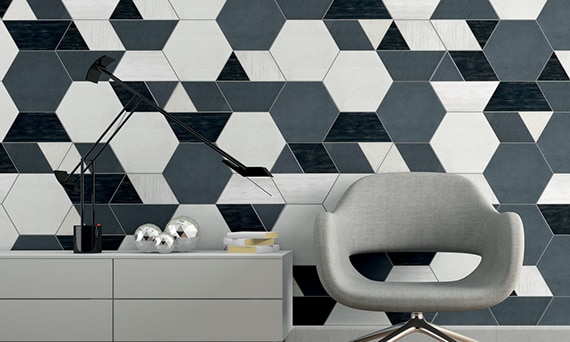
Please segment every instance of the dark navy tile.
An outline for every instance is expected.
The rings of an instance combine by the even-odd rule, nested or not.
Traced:
[[[464,80],[457,67],[451,58],[449,53],[445,53],[445,54],[439,65],[436,70],[433,74],[431,81],[464,81]]]
[[[364,112],[362,113],[340,113],[329,132],[324,142],[390,142],[391,140],[375,112],[369,113]]]
[[[107,66],[107,70],[113,73],[125,52],[126,51],[76,51],[58,50],[57,53],[67,72],[73,81],[85,81],[87,73],[92,63],[102,56],[105,55],[115,59],[116,61]],[[109,79],[107,76],[103,75],[100,78],[101,81],[105,81]]]
[[[122,181],[113,197],[110,202],[115,204],[122,203],[143,203],[141,199],[129,178],[125,175]]]
[[[494,132],[501,142],[534,142],[534,140],[518,113],[485,113],[485,115]]]
[[[333,123],[337,117],[339,112],[329,93],[322,82],[287,82],[270,111],[272,117],[287,142],[312,142],[319,143],[323,141]]]
[[[394,82],[378,108],[377,113],[388,134],[394,142],[429,142],[444,116],[446,111],[438,97],[429,82]]]
[[[444,52],[442,51],[378,51],[378,53],[391,76],[394,81],[429,81],[442,59]]]
[[[541,153],[535,144],[529,143],[502,143],[498,148],[486,168],[484,174],[488,182],[498,199],[500,203],[536,203],[552,176],[552,172]]]
[[[300,166],[298,162],[294,156],[288,145],[286,145],[283,149],[279,157],[278,157],[271,170],[272,173],[304,173]]]
[[[74,237],[71,235],[61,235],[56,237],[63,250],[73,250],[74,247],[73,244]]]
[[[570,80],[567,74],[559,60],[554,52],[553,52],[548,62],[542,71],[538,79],[542,81],[556,81],[554,80],[566,81]]]
[[[64,36],[58,45],[56,50],[90,50],[83,38],[81,34],[73,21],[69,26]]]
[[[217,81],[249,81],[249,78],[246,73],[234,52],[233,51],[217,79]]]
[[[111,209],[116,216],[126,235],[132,235],[139,226],[146,223],[152,223],[163,229],[174,214],[178,207],[178,205],[158,205],[130,204],[111,204]]]
[[[110,202],[122,180],[125,175],[119,174],[103,174],[95,173],[96,203],[99,204],[106,204]],[[86,202],[90,202],[92,189],[92,174],[86,174],[84,179],[85,185]],[[80,204],[80,194],[66,190],[67,193],[71,201],[76,204]],[[78,173],[77,175],[71,178],[70,181],[75,181],[79,188],[80,186],[80,178]]]
[[[147,103],[136,99],[133,101],[131,100],[133,97],[132,93],[116,82],[110,82],[113,89],[120,101],[127,111],[148,112],[154,112],[157,110]],[[124,82],[127,86],[133,89],[145,97],[150,100],[156,105],[156,103],[153,98],[152,95],[145,82],[140,82]]]
[[[274,1],[256,0],[227,0],[216,20],[234,50],[268,50],[278,34],[285,21],[280,9]]]
[[[6,151],[3,145],[4,144],[0,144],[0,173],[19,173],[10,157]]]
[[[113,251],[117,251],[120,247],[125,237],[125,235],[103,235],[102,238],[102,249],[104,250]]]
[[[490,310],[491,309],[483,309],[479,310],[471,311],[449,312],[439,312],[432,322],[438,325],[497,325],[497,322]]]
[[[87,154],[94,144],[88,143],[76,143],[75,146],[81,156],[85,158],[89,161],[96,157],[96,159],[94,164],[96,173],[124,173],[124,169],[114,153],[111,147],[108,146],[103,149],[104,143],[99,143],[88,156]],[[93,171],[93,167],[90,167],[90,170]],[[76,162],[79,163],[79,160]],[[69,172],[72,170],[68,170]]]
[[[523,222],[525,238],[524,259],[524,265],[536,265],[542,254],[552,237],[552,233],[548,225],[540,211],[536,205],[505,205],[501,204],[498,209],[501,212],[515,212],[520,216]]]
[[[570,156],[568,152],[570,148],[570,137],[568,133],[570,129],[570,113],[557,113],[555,112],[550,119],[537,142],[549,165],[555,173],[570,173]]]
[[[570,15],[570,7],[566,0],[548,0],[537,19],[538,23],[548,39],[554,50],[570,50],[570,27],[567,23],[567,20]]]
[[[338,171],[326,150],[322,144],[294,143],[296,144],[289,144],[292,151],[305,173],[338,173]]]
[[[550,228],[554,234],[570,234],[570,205],[564,204],[543,204],[538,206],[539,209]]]
[[[4,146],[16,167],[20,173],[50,173],[53,171],[51,167],[37,144],[33,143],[5,143]]]
[[[375,173],[364,154],[357,143],[326,143],[325,146],[336,167],[340,173]]]
[[[439,4],[432,15],[431,19],[499,19],[491,4],[490,4],[488,0],[441,0]]]
[[[544,314],[539,323],[539,325],[553,325],[566,326],[570,325],[570,317],[567,313],[570,308],[570,297],[553,297],[550,304]]]
[[[6,12],[6,11],[8,8],[12,1],[13,0],[0,0],[0,18],[2,18]]]
[[[428,266],[436,255],[436,253],[430,252],[417,252],[419,253],[411,252],[392,252],[387,254],[390,260],[394,266],[408,266],[413,265]]]
[[[143,19],[141,15],[133,1],[134,0],[120,0],[112,14],[110,19]]]
[[[430,144],[426,143],[398,143],[397,146],[398,150],[402,156],[411,172],[446,172],[435,154]]]
[[[570,249],[570,236],[566,235],[555,235],[546,249],[537,266],[544,279],[548,285],[552,293],[555,297],[562,296],[570,296],[570,288],[568,285],[570,282],[570,267],[568,267],[568,252]]]
[[[325,19],[391,19],[391,16],[381,1],[373,0],[334,0],[326,14]]]
[[[484,48],[487,42],[494,30],[498,23],[498,20],[467,20],[467,23],[481,47]]]
[[[163,175],[177,198],[180,204],[214,204],[224,189],[232,174],[229,168],[222,163],[222,157],[207,146],[201,143],[185,143],[178,146],[172,157],[164,170]]]
[[[325,24],[340,50],[374,50],[366,34],[357,20],[326,20]]]
[[[218,85],[230,106],[234,112],[268,112],[284,85],[284,82],[242,82],[218,82]]]
[[[293,19],[322,19],[329,8],[333,0],[314,0],[310,1],[302,0],[276,0],[286,18],[290,20]]]
[[[482,51],[451,51],[450,54],[456,66],[457,66],[463,77],[467,81],[497,81],[498,79]]]
[[[293,277],[296,283],[299,287],[304,296],[326,296],[328,295],[321,283],[317,273],[316,266],[308,265],[293,265]]]
[[[356,270],[366,278],[377,281],[385,281],[393,266],[386,253],[381,252],[355,254],[350,256],[350,262]]]
[[[178,21],[172,20],[111,20],[111,23],[118,36],[127,50],[162,50],[177,25]]]
[[[108,204],[95,204],[95,224],[101,224],[101,228],[104,235],[111,234],[125,234],[125,232],[117,220],[117,218],[113,212]],[[92,207],[88,202],[85,206],[84,216],[85,222],[89,224],[93,223],[92,216]],[[80,214],[80,205],[76,204],[74,207],[78,214]],[[91,201],[88,198],[87,201]]]
[[[12,250],[63,250],[57,239],[54,235],[19,235],[19,236],[12,247]]]
[[[409,50],[409,47],[406,42],[398,28],[395,22],[392,23],[378,46],[377,50]]]
[[[70,139],[60,121],[55,113],[19,113],[4,139],[4,142],[69,142]]]
[[[295,326],[323,326],[333,309],[336,303],[336,301],[330,297],[326,296],[318,296],[314,297],[293,297],[293,320],[292,324]]]
[[[37,19],[71,19],[69,14],[61,0],[27,0],[27,1],[35,15]]]
[[[146,82],[147,86],[156,102],[160,107],[164,108],[167,104],[175,89],[179,82],[173,81],[166,81],[162,82]]]
[[[551,297],[510,297],[501,303],[491,308],[491,310],[500,325],[537,325],[551,300]]]
[[[259,204],[255,205],[252,205],[259,218],[263,224],[263,225],[268,231],[272,230],[279,217],[285,206],[286,205],[280,204]]]
[[[175,113],[171,115],[184,123],[208,140],[214,143],[218,138],[230,117],[232,113]],[[188,142],[199,142],[200,140],[180,126],[180,125],[170,119],[167,119],[172,129],[181,143]]]
[[[231,109],[226,101],[219,88],[215,82],[182,82],[182,84],[187,93],[198,111],[231,111]]]
[[[54,51],[20,51],[5,75],[3,82],[7,90],[16,105],[21,112],[53,112],[56,110],[71,84],[71,80],[58,57]]]
[[[525,111],[552,111],[552,109],[546,100],[543,94],[536,83],[532,82],[501,82],[495,91],[485,109],[485,111],[508,111],[512,112]]]
[[[229,228],[232,232],[245,231],[267,231],[260,220],[255,211],[251,205],[231,204],[226,205],[218,204],[217,207]]]
[[[4,23],[14,41],[20,50],[55,50],[71,23],[71,21],[31,21],[5,21]]]
[[[542,81],[538,83],[540,88],[544,94],[548,102],[554,111],[570,111],[570,97],[568,96],[570,89],[570,82],[556,81]]]

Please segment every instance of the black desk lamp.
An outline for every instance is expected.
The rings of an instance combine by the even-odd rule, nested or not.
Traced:
[[[151,106],[155,110],[174,122],[222,156],[222,162],[242,176],[247,177],[272,177],[271,172],[264,167],[248,167],[243,164],[183,122],[157,105],[152,101],[136,90],[131,87],[107,70],[106,67],[115,60],[105,55],[95,61],[90,67],[85,79],[98,84],[101,74],[105,74],[117,84],[132,94],[131,98],[88,151],[81,158],[80,162],[70,173],[60,170],[55,170],[54,173],[58,181],[64,188],[76,193],[80,193],[80,207],[81,225],[74,225],[74,253],[99,253],[102,249],[102,228],[100,224],[96,224],[95,217],[95,161],[110,142],[133,114],[141,103]],[[91,169],[92,178],[91,201],[91,224],[85,224],[85,171]],[[123,115],[128,112],[126,116],[101,147],[99,144]],[[76,184],[78,178],[72,179],[74,173],[80,168],[79,180],[81,185]],[[94,156],[89,156],[99,147]]]

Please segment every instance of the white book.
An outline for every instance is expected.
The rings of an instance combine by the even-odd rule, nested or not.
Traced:
[[[271,231],[242,231],[238,232],[228,232],[226,236],[228,237],[226,238],[235,238],[233,239],[241,238],[258,239],[277,238],[279,234],[277,233],[279,232]]]
[[[231,246],[227,246],[227,252],[230,253],[249,253],[254,254],[265,253],[276,252],[280,250],[280,249],[279,245],[254,246],[233,246],[229,245]]]
[[[272,245],[276,242],[274,238],[260,239],[238,238],[231,238],[225,237],[223,240],[224,245],[246,246],[268,245]]]

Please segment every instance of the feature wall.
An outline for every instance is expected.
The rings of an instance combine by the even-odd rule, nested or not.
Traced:
[[[526,247],[522,277],[518,286],[508,300],[490,309],[464,313],[427,313],[427,318],[439,324],[480,325],[537,325],[570,324],[570,268],[566,267],[570,248],[570,77],[570,2],[563,0],[14,0],[0,1],[0,250],[70,250],[72,226],[79,223],[78,196],[61,188],[53,174],[54,169],[70,171],[124,106],[131,106],[128,93],[104,77],[96,84],[84,80],[90,64],[105,54],[115,59],[108,70],[247,165],[268,167],[274,178],[244,179],[223,165],[220,156],[148,106],[140,106],[96,162],[96,220],[103,225],[105,250],[134,249],[132,234],[143,222],[163,226],[173,216],[188,215],[201,225],[200,249],[223,249],[222,239],[229,230],[278,230],[280,248],[294,251],[294,325],[374,325],[395,323],[409,317],[401,313],[375,313],[355,311],[334,302],[321,287],[314,266],[312,242],[313,220],[318,213],[333,209],[342,193],[352,182],[366,174],[392,172],[444,172],[460,174],[473,180],[499,210],[519,212],[525,224]],[[370,278],[389,281],[410,279],[437,280],[457,279],[476,265],[476,258],[438,253],[404,254],[379,253],[354,261],[359,270]],[[460,272],[452,272],[451,264],[459,265]]]

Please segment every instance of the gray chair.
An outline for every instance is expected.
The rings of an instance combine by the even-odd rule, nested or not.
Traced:
[[[498,304],[511,294],[517,281],[522,265],[524,250],[524,235],[522,221],[516,213],[500,213],[485,199],[472,182],[463,176],[441,173],[390,173],[366,176],[358,180],[347,189],[334,211],[321,213],[316,219],[314,233],[315,254],[317,271],[323,286],[330,296],[341,304],[357,309],[390,312],[411,312],[411,320],[354,340],[360,342],[376,340],[385,341],[395,341],[413,332],[421,332],[442,341],[475,341],[466,337],[425,321],[422,313],[477,310]],[[370,280],[359,273],[349,260],[349,256],[368,252],[450,252],[475,254],[481,256],[481,261],[474,271],[462,279],[453,281],[429,282],[385,282]]]

